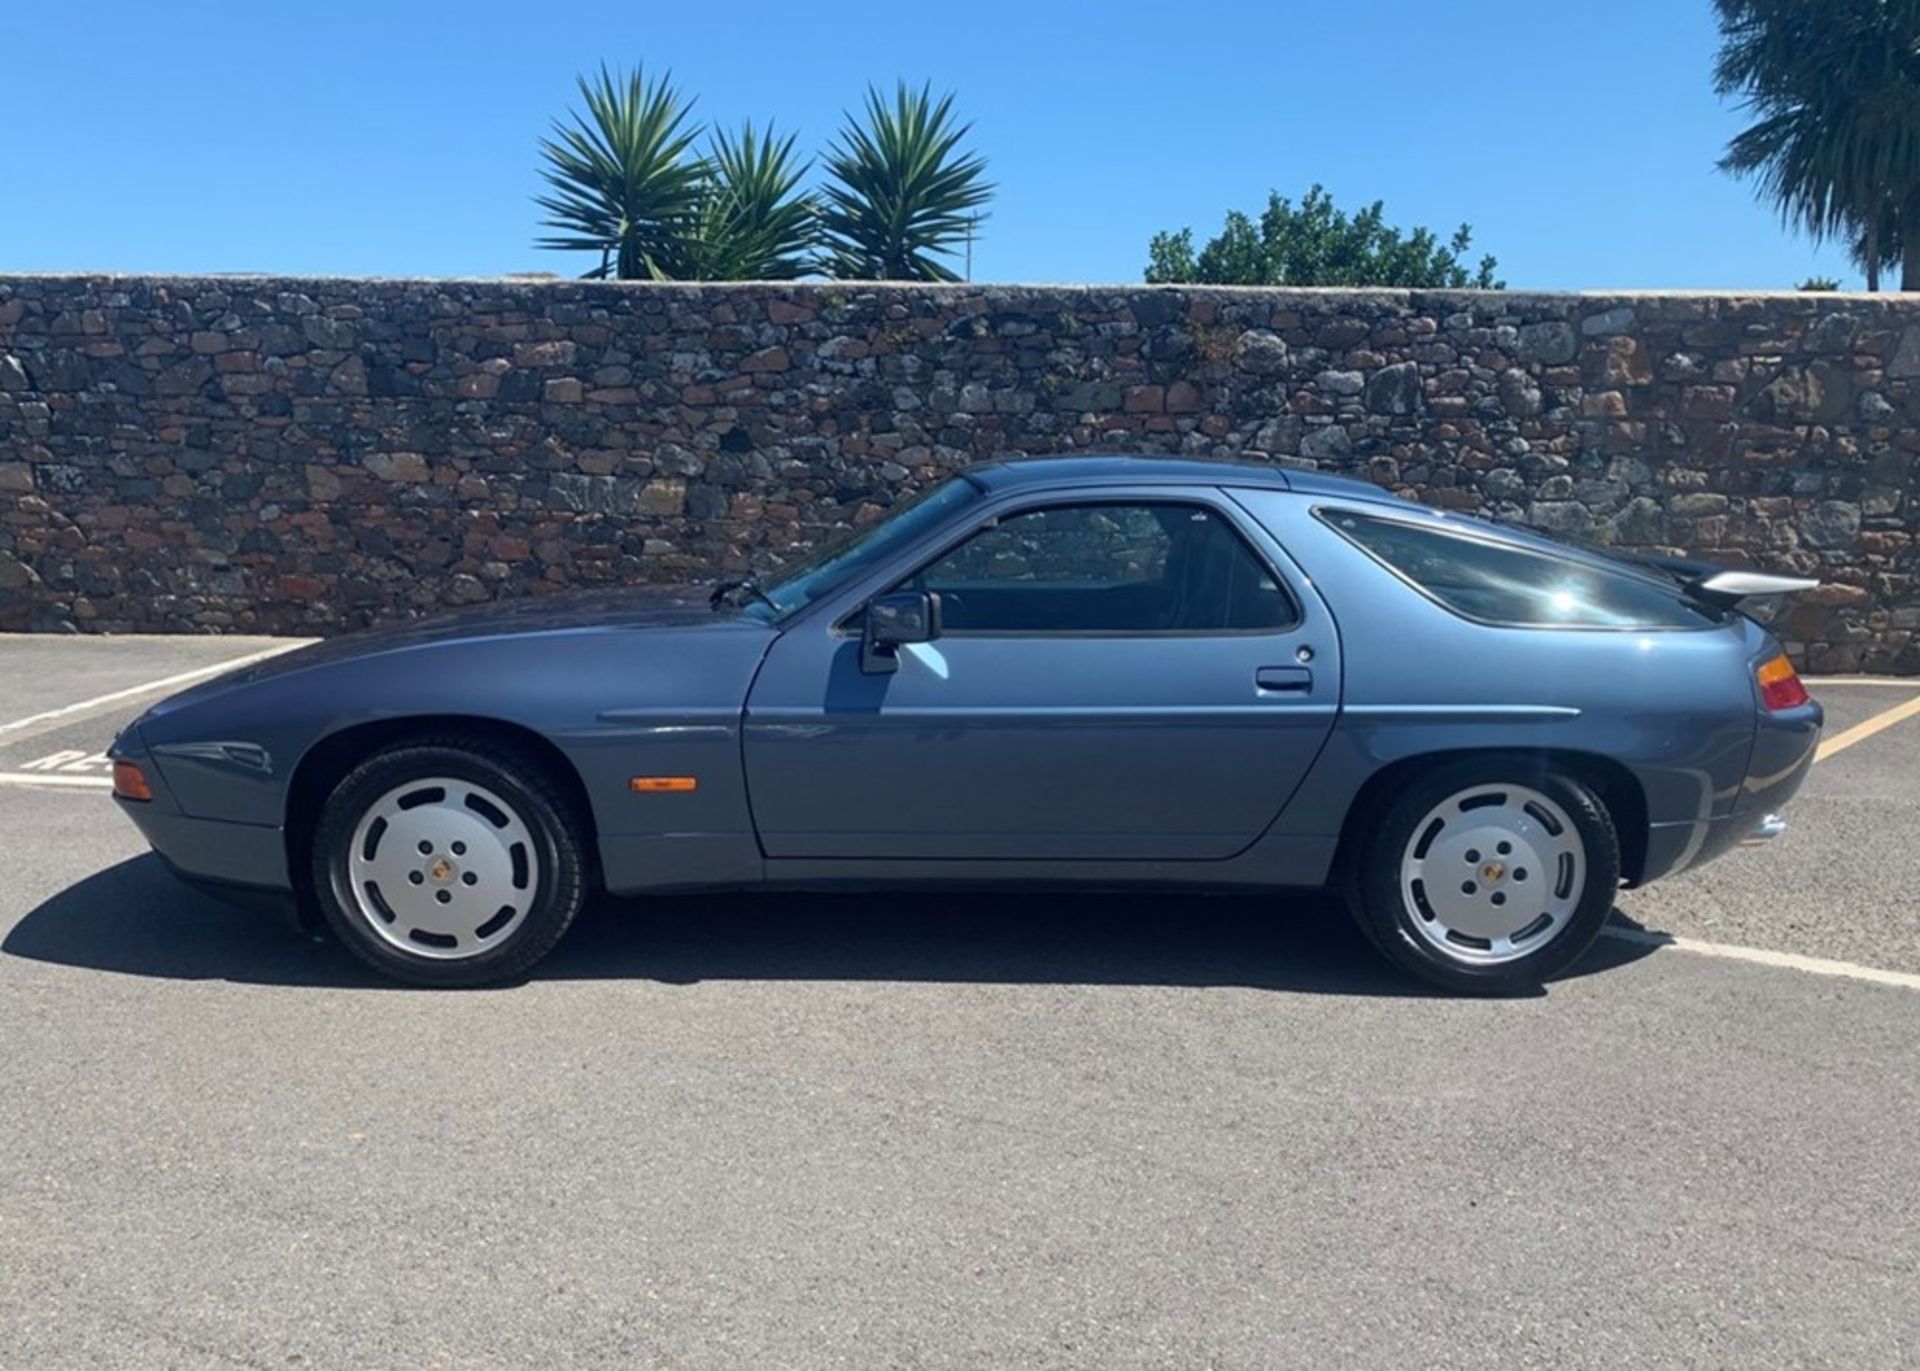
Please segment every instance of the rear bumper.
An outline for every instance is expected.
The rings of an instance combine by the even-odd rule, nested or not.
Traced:
[[[1786,820],[1778,814],[1769,813],[1755,823],[1741,840],[1742,846],[1760,846],[1782,835],[1788,826]]]
[[[1728,814],[1717,817],[1650,824],[1647,856],[1638,885],[1697,866],[1738,847],[1764,844],[1783,834],[1787,825],[1780,812],[1798,791],[1814,762],[1825,715],[1816,701],[1796,709],[1763,715],[1758,727],[1747,774]]]
[[[1824,722],[1824,711],[1816,700],[1794,709],[1762,715],[1746,775],[1733,811],[1756,821],[1764,814],[1780,811],[1800,787],[1814,762]]]
[[[1698,866],[1739,847],[1762,845],[1783,833],[1788,825],[1780,815],[1771,812],[1761,815],[1738,813],[1715,819],[1651,825],[1645,871],[1637,885]]]
[[[1700,865],[1741,845],[1753,824],[1753,816],[1731,815],[1718,818],[1652,824],[1649,828],[1648,846],[1643,871],[1636,885],[1644,885],[1654,880]]]

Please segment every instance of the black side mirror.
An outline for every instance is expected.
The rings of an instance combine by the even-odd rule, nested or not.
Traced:
[[[897,646],[933,641],[941,635],[941,604],[939,594],[923,591],[899,591],[875,597],[865,608],[860,669],[871,674],[889,674],[898,670]]]

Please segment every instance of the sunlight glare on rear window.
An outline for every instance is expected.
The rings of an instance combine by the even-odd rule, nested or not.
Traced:
[[[1676,587],[1624,569],[1613,571],[1605,564],[1561,557],[1499,540],[1407,520],[1343,511],[1324,521],[1447,609],[1469,619],[1502,626],[1645,629],[1697,628],[1720,622],[1711,610],[1687,602]]]

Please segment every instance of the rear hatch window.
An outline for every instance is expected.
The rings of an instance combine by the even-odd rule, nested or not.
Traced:
[[[1617,569],[1575,554],[1562,557],[1468,530],[1344,510],[1322,510],[1321,519],[1444,607],[1475,621],[1505,626],[1634,629],[1692,629],[1724,622],[1724,616],[1712,608],[1690,602],[1672,584],[1622,565]]]

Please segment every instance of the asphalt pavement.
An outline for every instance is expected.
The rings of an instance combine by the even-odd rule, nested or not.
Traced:
[[[1386,969],[1327,900],[912,895],[704,897],[597,906],[525,986],[438,994],[373,981],[339,948],[192,894],[169,879],[103,793],[101,748],[149,697],[70,706],[259,650],[257,641],[0,639],[0,889],[0,1366],[1055,1366],[1914,1365],[1920,1339],[1920,989],[1606,937],[1576,972],[1531,999],[1489,1002],[1433,996]],[[1620,899],[1621,921],[1751,952],[1832,959],[1871,971],[1920,972],[1920,716],[1894,724],[1818,763],[1782,840]],[[1919,683],[1821,688],[1835,735],[1920,694]]]

